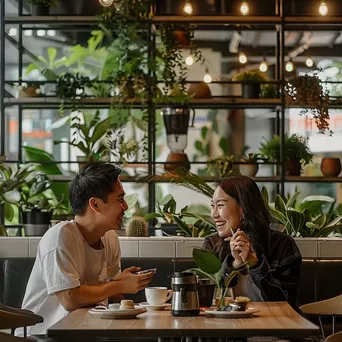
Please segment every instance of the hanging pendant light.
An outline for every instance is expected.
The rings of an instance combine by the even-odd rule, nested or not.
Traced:
[[[112,5],[114,0],[99,0],[99,3],[104,7],[108,7]]]

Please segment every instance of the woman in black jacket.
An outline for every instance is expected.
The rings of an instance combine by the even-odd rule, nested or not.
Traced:
[[[203,247],[215,253],[223,263],[225,276],[229,274],[233,269],[241,268],[242,264],[247,261],[251,266],[243,269],[238,277],[231,284],[234,296],[247,296],[253,301],[286,301],[296,310],[298,306],[298,294],[300,278],[301,255],[292,236],[270,229],[270,217],[258,187],[254,181],[247,177],[239,176],[225,179],[219,182],[212,199],[211,206],[211,214],[216,224],[217,233],[206,238]]]

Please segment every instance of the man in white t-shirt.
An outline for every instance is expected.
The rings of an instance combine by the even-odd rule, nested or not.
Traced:
[[[119,229],[122,223],[127,204],[124,198],[125,194],[119,176],[121,170],[118,166],[95,161],[84,166],[71,182],[69,189],[69,200],[75,216],[74,220],[61,222],[47,231],[40,241],[36,258],[27,286],[23,301],[22,308],[30,310],[44,318],[44,322],[28,328],[28,335],[38,335],[45,334],[47,329],[65,316],[72,310],[101,303],[108,303],[108,299],[112,301],[118,301],[123,298],[122,293],[136,293],[146,287],[152,278],[153,272],[139,275],[133,273],[141,269],[133,266],[121,272],[119,242],[115,229]],[[18,331],[16,335],[21,335],[23,331]]]

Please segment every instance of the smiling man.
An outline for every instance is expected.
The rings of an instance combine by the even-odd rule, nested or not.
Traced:
[[[45,334],[47,329],[72,311],[76,309],[101,303],[108,303],[108,299],[117,301],[123,298],[122,293],[136,293],[146,287],[152,278],[153,273],[146,273],[141,275],[133,274],[141,269],[137,267],[131,267],[121,272],[120,261],[121,256],[119,242],[115,229],[120,229],[127,205],[124,198],[125,194],[119,178],[121,170],[118,166],[95,161],[84,166],[71,182],[69,189],[69,197],[71,206],[75,215],[74,220],[62,222],[48,230],[39,243],[37,255],[27,286],[22,308],[30,310],[44,317],[44,323],[28,328],[28,335],[38,335]]]

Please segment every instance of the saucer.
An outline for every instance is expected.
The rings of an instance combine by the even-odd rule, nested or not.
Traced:
[[[106,319],[123,319],[134,318],[139,315],[147,311],[146,308],[137,306],[136,305],[134,309],[121,309],[120,310],[119,305],[113,304],[115,305],[110,305],[108,309],[102,308],[96,307],[98,308],[93,308],[89,310],[89,313],[98,317]]]
[[[151,305],[147,302],[143,302],[139,303],[139,305],[145,308],[149,311],[160,311],[171,306],[171,304],[167,303],[160,305]]]

